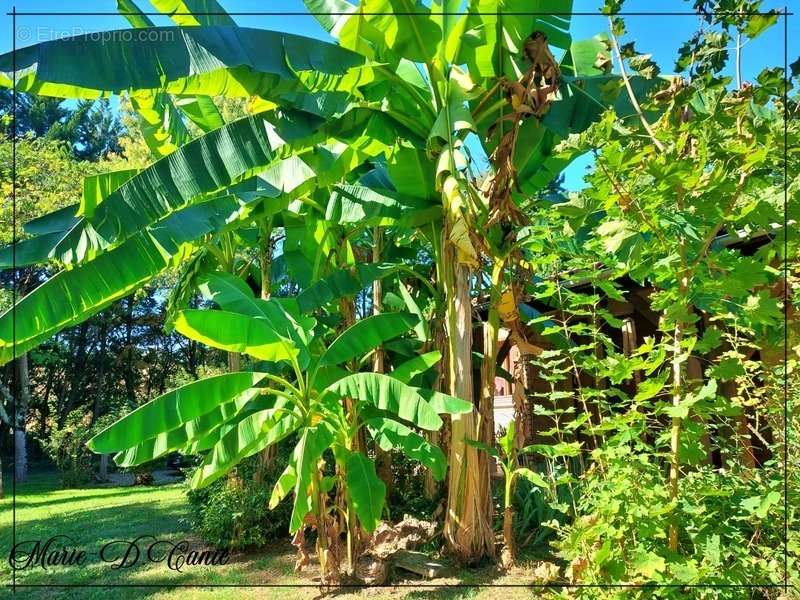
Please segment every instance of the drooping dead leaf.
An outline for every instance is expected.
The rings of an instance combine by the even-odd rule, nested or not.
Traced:
[[[505,92],[507,101],[513,112],[501,117],[489,128],[488,135],[490,139],[501,123],[508,122],[512,128],[503,134],[490,158],[494,168],[494,176],[491,181],[487,195],[489,199],[490,211],[489,224],[505,221],[520,224],[524,222],[524,216],[517,208],[511,198],[512,185],[518,188],[514,158],[519,131],[522,121],[532,116],[540,118],[547,112],[553,100],[557,97],[560,74],[559,66],[549,49],[546,35],[540,31],[535,31],[526,40],[523,47],[523,56],[530,66],[517,81],[501,78],[499,84]]]

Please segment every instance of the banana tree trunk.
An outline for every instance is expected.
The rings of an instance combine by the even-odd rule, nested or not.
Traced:
[[[393,479],[392,472],[392,457],[390,453],[385,451],[376,444],[375,449],[376,468],[378,476],[384,483],[386,487],[386,496],[387,500],[391,495]],[[382,281],[378,278],[373,282],[372,297],[373,303],[372,312],[376,315],[381,313],[383,300]],[[383,230],[379,227],[375,227],[373,231],[373,250],[372,259],[373,263],[380,263],[383,246]],[[375,349],[373,371],[381,374],[385,373],[385,354],[381,346]]]
[[[353,575],[360,553],[360,535],[361,527],[355,512],[350,504],[349,498],[342,484],[337,488],[336,505],[344,510],[338,512],[340,517],[339,530],[347,531],[346,550],[348,561],[348,574]],[[343,320],[342,327],[344,331],[356,323],[355,303],[353,298],[345,297],[340,299],[339,305]],[[357,433],[351,441],[351,450],[366,454],[366,439],[364,429],[359,428]],[[355,418],[355,403],[352,398],[344,397],[343,404],[348,420],[352,423]],[[340,480],[345,480],[344,473],[338,465],[337,468]],[[347,514],[347,518],[342,518],[342,514]]]
[[[272,219],[271,217],[266,220],[264,225],[261,229],[261,243],[259,249],[259,263],[261,275],[260,288],[260,298],[267,301],[270,297],[271,277],[273,243],[272,238]],[[257,483],[263,483],[267,472],[275,460],[276,446],[270,445],[259,453],[259,463],[258,468],[255,474],[255,479]]]
[[[452,415],[449,459],[448,500],[443,535],[449,551],[462,562],[473,563],[484,557],[494,555],[494,539],[490,517],[489,474],[487,457],[485,453],[465,444],[465,439],[477,439],[479,434],[477,418],[474,411],[468,414]],[[443,236],[441,263],[445,295],[449,357],[449,386],[451,395],[473,402],[472,353],[472,321],[470,287],[472,275],[468,267],[459,263],[454,247],[449,242],[448,227]]]

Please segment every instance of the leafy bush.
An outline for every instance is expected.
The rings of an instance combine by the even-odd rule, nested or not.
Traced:
[[[397,522],[403,519],[406,514],[419,519],[426,520],[430,519],[439,503],[439,499],[430,500],[426,498],[424,490],[425,470],[419,463],[408,458],[401,452],[391,452],[392,462],[392,486],[387,502],[389,518],[392,522]]]
[[[265,473],[262,482],[257,484],[255,475],[259,468],[259,456],[252,456],[242,461],[232,475],[217,480],[205,488],[188,490],[187,494],[191,510],[190,525],[204,540],[215,547],[237,549],[263,546],[273,540],[284,538],[288,533],[292,504],[288,502],[281,502],[271,511],[268,506],[273,486],[288,463],[289,449],[288,445],[279,445],[278,453],[271,466]]]
[[[782,479],[767,479],[759,472],[743,475],[700,464],[681,480],[681,493],[677,504],[671,503],[668,486],[661,468],[651,455],[634,453],[626,446],[595,452],[605,465],[605,472],[595,468],[586,473],[577,506],[579,516],[571,524],[555,527],[559,537],[552,544],[567,563],[566,575],[573,583],[590,584],[625,582],[636,584],[741,585],[780,583],[782,574],[782,533],[783,521],[781,495]],[[643,597],[686,598],[740,598],[742,590],[734,588],[667,588],[659,590],[647,589],[635,592]],[[670,552],[666,543],[670,519],[676,514],[682,531],[678,553]]]

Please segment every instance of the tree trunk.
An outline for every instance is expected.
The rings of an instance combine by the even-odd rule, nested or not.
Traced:
[[[92,425],[96,422],[100,415],[101,411],[101,403],[105,400],[106,390],[106,371],[107,337],[107,323],[104,318],[101,324],[99,333],[100,339],[100,344],[98,360],[97,389],[93,403],[92,412]],[[98,474],[100,481],[107,481],[108,477],[108,454],[102,454],[100,457],[99,472]]]
[[[261,275],[260,288],[260,298],[267,301],[270,297],[272,257],[272,217],[267,219],[265,226],[261,230],[261,242],[259,250],[259,258]],[[276,445],[272,444],[259,453],[259,464],[255,474],[255,479],[257,483],[263,483],[267,472],[273,464],[276,454]]]
[[[435,320],[430,333],[433,340],[433,347],[440,350],[442,358],[436,366],[437,372],[437,377],[433,388],[437,391],[448,391],[448,374],[449,354],[447,346],[446,335],[443,329],[441,316]],[[444,424],[441,431],[425,431],[426,439],[433,445],[439,446],[446,455],[448,453],[445,441],[450,425],[450,420],[447,415],[443,415]],[[431,470],[426,468],[423,489],[425,498],[430,501],[434,501],[439,497],[441,490],[441,483],[435,479]]]
[[[108,481],[108,462],[109,454],[103,454],[100,456],[99,473],[99,477],[100,481]]]
[[[386,495],[387,501],[393,488],[392,463],[392,455],[376,444],[375,449],[376,468],[378,477],[383,481],[386,487]],[[372,311],[374,315],[381,314],[383,297],[382,288],[382,281],[376,277],[372,287]],[[372,260],[374,264],[380,262],[383,244],[383,230],[379,227],[375,227],[373,238],[373,251]],[[381,346],[375,349],[373,371],[380,374],[385,373],[385,354]]]
[[[346,550],[348,558],[348,572],[351,576],[355,571],[355,567],[360,553],[360,532],[361,528],[357,516],[350,505],[346,491],[343,486],[339,486],[336,495],[336,503],[339,507],[343,507],[348,516],[341,519],[339,529],[347,532]],[[356,322],[355,307],[355,298],[344,297],[339,299],[339,307],[343,318],[342,331],[349,329]],[[358,432],[351,442],[351,450],[362,453],[366,455],[366,440],[364,428],[359,428]],[[355,401],[349,397],[344,397],[342,401],[348,420],[352,423],[355,418]],[[337,475],[344,479],[345,473],[337,466]],[[349,368],[354,371],[354,365],[351,361]]]
[[[14,448],[15,460],[14,464],[16,481],[21,482],[26,480],[28,475],[28,460],[26,426],[27,411],[30,404],[30,385],[28,365],[28,354],[25,353],[17,357],[15,367],[17,371],[18,395],[16,406],[14,437]]]
[[[490,497],[486,492],[489,488],[489,474],[487,457],[485,453],[465,444],[465,438],[477,439],[479,434],[475,411],[468,414],[452,415],[451,422],[447,510],[443,535],[449,551],[460,560],[472,564],[486,556],[494,556],[494,537],[489,516],[491,507]],[[470,287],[471,275],[469,268],[459,263],[456,251],[449,240],[449,232],[447,226],[443,232],[442,247],[442,267],[446,307],[449,360],[449,388],[452,395],[473,403],[472,350],[472,324]]]
[[[130,407],[136,406],[136,400],[135,396],[136,388],[135,374],[133,364],[134,351],[132,341],[133,319],[134,297],[132,294],[127,300],[127,308],[125,322],[125,350],[127,357],[124,373],[126,396]]]

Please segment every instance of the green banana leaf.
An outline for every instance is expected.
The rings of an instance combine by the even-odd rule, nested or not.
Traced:
[[[27,351],[63,329],[95,314],[113,302],[136,290],[168,267],[175,264],[192,251],[191,241],[207,233],[224,230],[228,222],[235,219],[242,207],[234,197],[224,196],[183,210],[165,219],[150,229],[135,235],[116,248],[91,261],[58,273],[17,302],[16,306],[0,315],[0,365],[11,360],[15,341],[17,354]]]
[[[82,219],[75,225],[54,250],[55,257],[68,264],[91,258],[100,251],[121,241],[196,199],[224,188],[251,175],[270,164],[277,156],[270,140],[271,131],[282,129],[279,122],[275,127],[264,114],[253,117],[246,117],[194,140],[140,172],[110,194],[95,208],[91,219]],[[291,126],[294,131],[302,121],[308,127],[304,133],[311,135],[314,120],[303,120],[303,115],[293,115]]]
[[[282,336],[274,330],[266,319],[252,318],[234,312],[210,310],[188,309],[179,313],[175,321],[175,329],[186,337],[207,345],[230,352],[245,353],[257,359],[271,361],[289,361],[297,357],[299,352],[292,340]]]
[[[327,207],[326,220],[342,224],[351,223],[366,226],[398,226],[411,227],[423,225],[441,218],[441,205],[425,199],[418,199],[389,191],[379,192],[363,185],[342,185],[336,186]]]
[[[124,169],[122,170],[112,171],[101,174],[84,177],[82,199],[78,210],[75,216],[83,216],[87,218],[91,218],[96,207],[112,193],[132,177],[138,173],[138,169]]]
[[[169,95],[159,91],[145,90],[129,94],[131,103],[137,114],[140,128],[145,143],[155,158],[163,158],[185,144],[192,138],[182,118],[182,114],[175,106]]]
[[[185,27],[194,26],[236,26],[235,21],[230,17],[216,0],[151,0],[152,5],[159,11],[168,15],[177,25]]]
[[[232,400],[262,380],[263,374],[245,372],[223,374],[202,379],[178,388],[154,399],[133,411],[92,438],[87,444],[90,449],[98,453],[116,452],[136,446],[142,441],[174,429],[209,412],[221,404]]]
[[[114,458],[114,462],[121,467],[132,467],[151,461],[168,453],[183,449],[206,437],[238,414],[245,406],[249,409],[257,404],[262,410],[271,408],[270,404],[274,404],[274,399],[263,397],[259,388],[251,388],[246,390],[231,402],[222,403],[210,411],[174,429],[161,433],[119,453]]]
[[[193,475],[190,484],[195,489],[205,487],[222,476],[242,460],[285,438],[297,428],[299,420],[292,414],[288,414],[276,403],[275,409],[257,412],[239,421],[237,425],[220,438]]]
[[[208,274],[199,282],[198,287],[204,297],[215,302],[221,309],[248,316],[266,320],[272,329],[284,337],[292,340],[298,350],[298,361],[301,368],[306,368],[310,360],[308,348],[313,327],[315,323],[314,319],[291,314],[292,310],[287,310],[288,303],[278,298],[266,300],[254,297],[252,291],[243,280],[229,273],[216,272]]]
[[[421,396],[422,396],[432,409],[439,414],[467,414],[473,411],[473,405],[469,402],[453,396],[429,389],[419,388],[412,388]]]
[[[71,228],[78,221],[77,214],[80,205],[76,203],[46,214],[31,220],[23,224],[23,230],[30,235],[40,235],[57,232],[62,233]]]
[[[468,7],[469,16],[466,28],[469,38],[478,37],[477,41],[462,44],[458,64],[467,64],[470,75],[477,82],[486,81],[489,87],[501,76],[516,80],[529,66],[524,60],[522,50],[525,39],[535,31],[543,31],[547,36],[549,45],[565,51],[569,48],[571,41],[569,32],[570,20],[569,14],[572,10],[572,0],[470,0]]]
[[[437,413],[419,392],[420,391],[388,376],[376,373],[358,373],[343,378],[328,386],[326,390],[338,396],[352,398],[360,401],[405,420],[423,429],[435,431],[441,427],[442,421]]]
[[[117,0],[117,9],[134,28],[154,27],[154,23],[141,10],[132,0]]]
[[[354,296],[370,285],[376,280],[382,279],[397,272],[402,266],[392,263],[371,263],[367,264],[357,264],[352,268],[340,269],[312,283],[301,291],[297,297],[298,305],[303,312],[311,312],[324,306],[328,303],[343,297]]]
[[[360,523],[368,533],[376,528],[380,521],[385,501],[386,487],[384,483],[377,475],[374,462],[358,451],[349,453],[346,463],[346,489],[350,497],[351,503]]]
[[[389,375],[394,378],[408,385],[412,379],[418,375],[426,372],[442,359],[442,353],[436,350],[412,358],[393,369]]]
[[[413,327],[418,321],[416,316],[405,313],[385,313],[368,317],[357,322],[339,335],[331,344],[319,359],[319,366],[338,365],[363,355],[367,352],[376,348],[384,342],[403,334]]]
[[[297,474],[294,465],[290,458],[290,462],[279,477],[273,488],[268,506],[270,510],[274,509],[295,487],[297,480]]]
[[[57,244],[63,238],[64,232],[53,232],[40,235],[11,244],[0,248],[0,270],[31,265],[35,264],[46,263],[50,253]]]
[[[401,451],[410,458],[419,462],[424,466],[430,469],[435,479],[439,481],[444,479],[447,469],[447,461],[443,451],[437,446],[431,444],[411,429],[396,421],[380,417],[373,417],[365,420],[366,425],[370,428],[373,437],[382,449],[386,451],[394,449]]]
[[[154,27],[138,30],[109,31],[101,35],[89,34],[57,39],[17,50],[15,59],[10,52],[0,56],[0,86],[10,88],[12,84],[14,61],[16,65],[16,88],[18,92],[66,98],[94,98],[130,90],[156,90],[179,95],[276,97],[285,92],[314,90],[351,91],[372,80],[371,68],[365,67],[365,57],[339,46],[318,40],[286,33],[240,27],[206,26],[202,27]]]
[[[174,105],[202,131],[206,133],[218,128],[222,127],[225,123],[221,113],[214,103],[212,98],[208,96],[194,96],[192,97],[182,97],[174,100]]]

